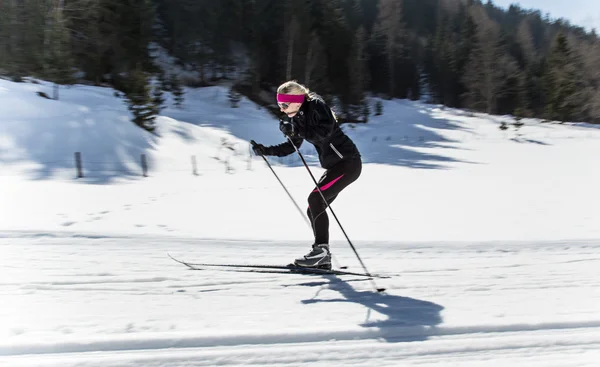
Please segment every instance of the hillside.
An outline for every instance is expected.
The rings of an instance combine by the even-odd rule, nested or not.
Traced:
[[[77,86],[64,90],[60,102],[38,97],[34,92],[48,90],[49,85],[1,82],[1,173],[11,190],[3,190],[4,202],[13,204],[4,228],[27,229],[34,223],[51,230],[137,230],[143,224],[142,233],[154,229],[162,233],[161,225],[201,237],[292,239],[290,232],[305,224],[261,158],[250,156],[249,139],[273,145],[284,141],[275,118],[245,99],[236,110],[229,106],[226,88],[212,87],[188,90],[183,109],[167,108],[159,118],[157,135],[149,134],[129,122],[125,104],[106,88]],[[367,164],[361,177],[336,204],[339,214],[352,230],[353,237],[369,240],[439,240],[600,238],[593,195],[598,179],[594,163],[600,130],[593,125],[544,123],[526,119],[522,128],[499,129],[501,121],[514,122],[509,116],[490,116],[403,100],[382,100],[384,113],[365,125],[344,125],[345,130],[356,142]],[[302,207],[313,183],[296,155],[282,158],[270,157],[283,181]],[[45,202],[48,215],[32,216],[23,200],[34,200]],[[309,143],[301,147],[316,177],[323,173]],[[76,179],[74,152],[81,152],[84,178]],[[248,215],[257,209],[276,214],[265,223]],[[122,212],[126,202],[150,202],[150,206]],[[111,212],[88,226],[86,213]],[[141,154],[147,157],[149,177],[142,177]],[[102,195],[124,195],[122,199],[101,200]],[[72,209],[66,194],[78,198]],[[228,229],[231,222],[241,227],[233,233]],[[192,155],[196,161],[197,176],[193,174]]]

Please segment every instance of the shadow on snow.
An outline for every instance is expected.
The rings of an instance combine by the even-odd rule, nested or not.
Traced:
[[[329,282],[314,282],[306,285],[319,285],[323,286],[312,299],[302,300],[303,304],[328,303],[352,303],[361,305],[366,308],[366,314],[364,322],[359,325],[366,328],[374,328],[379,329],[375,336],[390,342],[405,342],[426,340],[430,336],[435,334],[435,327],[442,323],[441,311],[445,308],[443,306],[427,301],[406,297],[368,291],[356,291],[349,283],[336,278],[329,278]],[[331,299],[318,299],[319,293],[325,289],[337,291],[342,297]],[[388,318],[383,320],[372,320],[373,311]]]

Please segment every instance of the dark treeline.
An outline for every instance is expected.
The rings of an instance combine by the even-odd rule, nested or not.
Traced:
[[[195,86],[209,85],[222,80],[233,82],[237,90],[258,101],[271,102],[273,88],[286,80],[295,79],[325,97],[345,120],[364,121],[372,108],[365,101],[369,93],[388,98],[425,99],[430,102],[497,114],[513,114],[520,117],[539,117],[552,120],[600,122],[600,41],[596,34],[562,20],[549,19],[540,12],[512,6],[507,10],[476,0],[32,0],[8,0],[0,2],[0,73],[16,80],[26,76],[35,76],[61,84],[86,82],[111,86],[122,92],[129,102],[138,124],[149,128],[146,117],[158,113],[162,100],[162,90],[180,94],[180,83]],[[196,80],[183,80],[160,68],[153,56],[158,45],[182,66],[199,74]],[[148,84],[154,76],[160,83]]]

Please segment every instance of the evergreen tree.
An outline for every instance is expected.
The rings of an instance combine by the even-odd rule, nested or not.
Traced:
[[[172,74],[170,80],[170,89],[173,95],[174,95],[175,105],[177,108],[181,108],[184,100],[184,96],[183,98],[184,93],[180,83],[176,75]]]
[[[160,106],[156,104],[161,101],[153,91],[149,81],[149,74],[138,67],[130,73],[127,84],[125,95],[129,110],[132,112],[133,117],[132,121],[138,126],[152,132],[155,130],[155,119],[160,111]]]
[[[429,45],[427,49],[427,55],[425,67],[427,71],[429,88],[431,91],[434,102],[445,104],[455,107],[457,106],[453,85],[455,76],[453,70],[455,70],[456,59],[454,53],[452,24],[450,16],[440,7],[437,15],[436,32],[430,39]]]
[[[324,89],[329,89],[327,84],[322,81],[326,81],[327,70],[325,62],[326,58],[323,48],[318,35],[316,31],[313,31],[310,35],[308,41],[308,49],[305,57],[304,68],[304,82],[308,85],[316,87],[317,89],[325,84],[326,85]]]
[[[393,98],[397,96],[399,92],[396,87],[398,81],[396,77],[397,75],[397,64],[399,60],[403,55],[405,51],[405,37],[406,39],[402,14],[402,0],[380,0],[378,9],[379,13],[377,22],[374,33],[377,38],[382,44],[384,53],[386,57],[387,81],[388,79],[387,91],[389,96]]]
[[[16,38],[17,37],[16,32],[16,6],[15,1],[2,1],[0,4],[0,74],[10,76],[14,76],[18,54]]]
[[[112,44],[116,42],[112,36],[113,30],[117,23],[115,19],[114,12],[108,11],[106,0],[70,0],[65,5],[64,13],[68,28],[72,30],[72,36],[71,40],[72,48],[72,55],[78,69],[83,72],[84,78],[96,84],[100,84],[107,81],[105,77],[111,70],[110,56],[112,52]]]
[[[230,87],[228,94],[228,98],[230,102],[230,106],[233,108],[237,108],[239,107],[239,103],[241,99],[241,96],[239,92],[238,92],[232,87],[231,89]]]
[[[12,14],[13,10],[12,2],[8,1],[0,2],[0,75],[7,74],[11,57],[12,57],[10,47],[11,28],[10,23],[12,18],[13,18]]]
[[[155,8],[151,0],[70,0],[66,6],[65,13],[69,23],[69,28],[77,30],[74,39],[73,48],[80,67],[86,73],[86,78],[97,83],[109,82],[118,89],[123,91],[127,86],[127,74],[139,67],[146,71],[153,72],[157,71],[149,51],[149,45],[154,40],[153,31],[154,22],[156,18]]]
[[[18,68],[29,71],[29,74],[38,77],[43,77],[43,74],[39,71],[43,71],[44,57],[44,51],[47,45],[46,32],[48,25],[48,14],[51,9],[47,1],[17,1],[17,9],[20,9],[21,27],[17,28],[21,38],[21,64]]]
[[[375,105],[375,115],[378,116],[383,114],[383,105],[381,101],[377,101]]]
[[[239,0],[221,0],[219,1],[211,1],[210,4],[215,7],[213,14],[214,23],[211,30],[208,34],[209,38],[208,43],[212,52],[211,56],[212,68],[214,72],[212,79],[227,78],[230,76],[231,72],[235,66],[235,61],[232,46],[239,38],[240,30],[239,26],[241,14],[242,5]]]
[[[244,4],[243,15],[242,19],[244,20],[243,29],[244,36],[243,40],[247,50],[249,66],[247,70],[247,82],[249,83],[252,96],[259,95],[262,70],[266,62],[261,49],[261,42],[264,30],[263,25],[260,20],[260,16],[266,8],[267,0],[249,0]]]
[[[563,122],[580,118],[584,102],[581,93],[583,85],[582,80],[581,66],[577,56],[570,48],[566,37],[563,33],[559,33],[547,61],[546,69],[543,77],[545,98],[545,108],[546,118]]]
[[[600,123],[600,71],[597,67],[600,63],[600,43],[592,41],[586,41],[584,45],[584,50],[582,53],[582,62],[586,65],[583,67],[584,71],[584,77],[586,81],[586,90],[588,113],[589,122]]]
[[[330,1],[314,2],[318,5],[317,9],[312,8],[316,13],[312,19],[312,29],[318,34],[319,40],[324,52],[325,71],[328,80],[325,82],[321,82],[315,87],[327,98],[332,99],[333,95],[339,98],[341,110],[346,110],[349,103],[350,93],[350,83],[349,72],[347,67],[347,61],[351,56],[354,34],[350,29],[343,0],[328,0]]]
[[[348,62],[350,85],[350,95],[348,113],[351,118],[355,118],[359,116],[365,116],[365,111],[364,106],[366,106],[365,97],[365,91],[368,84],[367,64],[366,43],[366,33],[363,27],[361,27],[356,31],[355,42],[352,49],[353,50],[352,55]]]
[[[486,15],[479,10],[478,14],[479,20],[477,43],[470,56],[463,79],[467,90],[464,95],[466,105],[471,108],[483,111],[487,113],[496,113],[498,109],[498,100],[507,94],[510,85],[518,76],[518,68],[514,60],[506,51],[505,41],[499,29]]]
[[[520,117],[528,117],[533,116],[533,106],[536,101],[535,92],[536,88],[536,67],[539,63],[539,57],[534,43],[534,39],[531,30],[530,24],[531,22],[529,16],[520,21],[517,32],[516,38],[518,47],[517,57],[516,59],[520,66],[521,72],[519,77],[516,95],[517,100],[514,115]]]
[[[26,75],[43,76],[38,72],[43,69],[44,32],[46,25],[46,15],[50,9],[45,1],[28,1],[8,0],[0,3],[0,67],[6,75],[10,76],[16,81],[21,81]]]
[[[303,33],[302,25],[300,19],[302,13],[301,11],[302,7],[297,1],[291,0],[287,0],[284,5],[285,11],[285,16],[283,33],[284,37],[283,41],[284,45],[285,63],[285,74],[284,79],[289,80],[293,79],[293,75],[294,57],[296,53],[295,47],[297,47],[299,39]]]
[[[70,52],[70,35],[67,29],[65,20],[63,14],[62,2],[57,2],[57,4],[51,13],[49,23],[48,33],[46,37],[47,41],[46,47],[44,69],[44,76],[49,80],[55,83],[54,88],[54,99],[59,100],[59,84],[69,84],[74,82],[73,72],[72,68],[73,62]]]
[[[158,72],[149,53],[149,49],[150,43],[154,40],[153,33],[153,26],[155,18],[155,8],[151,0],[108,0],[112,3],[108,4],[115,12],[117,23],[115,26],[119,40],[112,46],[118,50],[118,58],[114,58],[114,64],[116,71],[127,72],[141,67],[144,71],[153,72]]]
[[[467,72],[467,66],[472,54],[477,46],[477,25],[470,13],[468,7],[464,7],[462,15],[464,20],[461,24],[460,29],[460,34],[455,55],[455,62],[451,64],[454,66],[453,89],[451,95],[454,96],[451,103],[455,106],[461,106],[460,96],[464,95],[467,91],[464,81],[465,75]]]
[[[363,105],[363,108],[361,116],[362,116],[363,120],[363,122],[367,123],[369,120],[370,113],[371,113],[369,104],[366,101]]]
[[[164,93],[162,89],[160,84],[155,84],[152,88],[152,105],[154,109],[155,115],[158,115],[164,108],[165,99],[164,97]]]

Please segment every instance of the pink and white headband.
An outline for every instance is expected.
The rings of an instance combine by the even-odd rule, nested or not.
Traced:
[[[297,95],[287,94],[277,94],[277,102],[280,103],[303,103],[305,98],[304,94]]]

